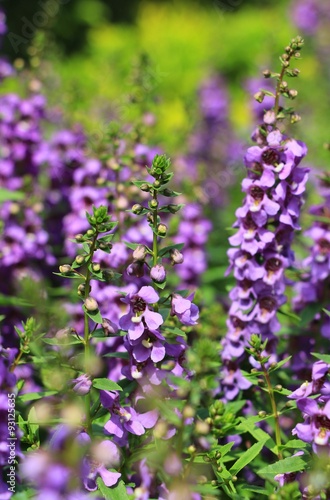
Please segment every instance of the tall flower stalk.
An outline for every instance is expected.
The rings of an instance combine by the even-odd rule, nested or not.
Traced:
[[[282,98],[295,99],[297,90],[290,88],[284,77],[298,77],[299,70],[289,68],[293,59],[299,59],[303,43],[302,38],[296,37],[286,48],[280,59],[282,65],[280,73],[273,73],[267,69],[263,74],[267,78],[277,79],[275,94],[263,89],[254,96],[261,103],[265,96],[271,94],[274,99],[274,108],[266,110],[261,126],[256,129],[252,137],[257,144],[249,148],[245,156],[245,164],[247,168],[247,176],[242,183],[242,190],[246,194],[243,206],[236,211],[237,220],[233,226],[238,229],[237,233],[229,238],[232,248],[228,252],[230,263],[229,271],[234,273],[236,284],[230,293],[231,302],[228,321],[228,332],[222,343],[222,357],[225,369],[222,374],[222,387],[225,399],[233,399],[240,389],[249,388],[249,382],[243,379],[238,366],[242,362],[252,334],[259,334],[263,341],[267,341],[267,354],[271,355],[269,363],[276,361],[275,348],[277,342],[275,334],[280,328],[277,314],[286,301],[285,292],[287,282],[284,271],[293,264],[294,258],[291,246],[295,230],[300,229],[298,221],[303,200],[302,196],[308,176],[308,169],[297,167],[307,152],[306,145],[283,134],[281,122],[288,117],[292,123],[298,120],[297,114],[290,108],[286,109],[281,103]],[[260,364],[253,360],[254,367],[260,368]]]

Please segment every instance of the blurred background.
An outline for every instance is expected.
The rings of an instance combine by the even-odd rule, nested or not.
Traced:
[[[242,202],[240,182],[245,173],[243,158],[253,131],[270,101],[259,104],[251,97],[261,87],[273,90],[275,81],[262,78],[262,70],[279,71],[279,57],[292,37],[301,34],[306,41],[299,67],[301,74],[299,78],[290,80],[290,87],[299,91],[293,106],[302,118],[288,133],[307,143],[309,151],[306,162],[312,166],[311,187],[320,170],[329,169],[329,153],[323,146],[330,141],[329,120],[330,14],[326,0],[277,0],[203,0],[198,1],[92,0],[3,0],[0,5],[6,14],[8,29],[3,39],[2,52],[13,65],[19,77],[6,78],[1,85],[1,94],[15,92],[23,97],[38,90],[46,97],[49,121],[43,125],[47,136],[60,127],[81,127],[88,136],[87,153],[95,157],[111,123],[133,124],[136,134],[150,147],[159,148],[171,157],[177,171],[176,177],[181,191],[193,201],[201,203],[205,214],[214,223],[208,246],[208,271],[203,275],[205,295],[211,302],[220,289],[225,297],[230,279],[222,277],[228,264],[227,255],[229,229],[235,219],[235,210]],[[318,195],[314,192],[307,205]]]

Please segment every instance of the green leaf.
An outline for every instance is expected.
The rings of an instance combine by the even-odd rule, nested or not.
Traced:
[[[307,443],[299,439],[293,439],[289,441],[281,448],[286,449],[284,448],[294,449],[298,449],[300,450],[304,448],[307,448]]]
[[[129,248],[133,250],[135,250],[139,245],[140,247],[140,244],[132,243],[125,241],[122,242]],[[152,252],[150,248],[145,245],[146,248],[149,253],[152,254]]]
[[[293,356],[289,356],[279,362],[277,362],[275,367],[273,369],[272,366],[269,370],[269,373],[273,372],[279,369],[280,368],[289,361],[292,357]]]
[[[126,488],[124,483],[121,479],[115,486],[111,487],[112,488],[106,486],[101,478],[102,477],[99,477],[96,482],[99,490],[105,500],[129,500],[130,497],[127,494]]]
[[[315,353],[311,353],[312,355],[318,359],[323,361],[328,364],[330,364],[330,355],[324,354]]]
[[[248,432],[258,441],[263,442],[265,447],[266,447],[276,455],[277,455],[277,446],[273,439],[264,431],[255,425],[256,420],[256,416],[247,418],[241,417],[241,422],[236,428],[237,431],[241,433],[244,432]],[[267,420],[266,418],[262,420]]]
[[[237,475],[238,471],[239,472],[259,455],[266,442],[268,438],[264,440],[256,443],[249,448],[249,449],[245,451],[230,469],[229,472],[233,475]]]
[[[42,341],[47,344],[50,345],[55,345],[57,346],[62,345],[60,346],[67,345],[74,345],[83,343],[83,340],[80,340],[76,338],[71,339],[73,340],[66,339],[60,340],[62,339],[52,338],[42,338]]]
[[[30,393],[26,393],[17,397],[17,402],[25,403],[24,402],[32,401],[44,398],[50,396],[52,396],[59,393],[57,391],[53,391],[49,390],[51,391],[38,392]]]
[[[37,422],[37,417],[35,407],[33,406],[29,412],[27,417],[29,433],[30,435],[31,441],[34,441],[37,437],[38,432],[39,428],[39,424],[35,423]]]
[[[164,289],[166,286],[166,281],[165,281],[162,283],[153,282],[153,283],[156,287],[160,289]]]
[[[14,191],[8,190],[4,188],[0,188],[0,203],[2,203],[6,201],[19,201],[24,199],[25,198],[25,194],[19,191]]]
[[[127,352],[113,352],[103,355],[102,357],[112,358],[129,359],[129,353]]]
[[[116,383],[106,378],[97,378],[93,380],[93,387],[97,389],[111,391],[122,391],[122,387]]]
[[[84,305],[83,308],[83,309],[90,319],[97,324],[102,324],[102,318],[101,314],[99,310],[93,311],[88,311]]]
[[[305,470],[307,463],[303,456],[292,456],[278,461],[263,468],[258,471],[258,475],[266,479],[273,481],[274,480],[274,476],[278,474],[291,473],[300,471]]]
[[[313,303],[306,306],[305,306],[303,310],[299,313],[301,318],[300,327],[302,327],[306,326],[314,319],[315,315],[319,313],[321,310],[321,304],[319,303]]]

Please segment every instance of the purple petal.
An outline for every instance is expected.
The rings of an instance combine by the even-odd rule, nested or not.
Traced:
[[[143,316],[147,325],[150,330],[157,330],[162,323],[163,323],[163,319],[161,315],[159,313],[151,311],[147,309],[144,314]]]
[[[116,484],[121,476],[121,474],[117,472],[113,472],[109,471],[104,467],[101,467],[97,469],[97,470],[103,481],[106,486],[110,487]]]
[[[147,304],[152,304],[158,302],[159,298],[159,297],[155,290],[150,286],[145,286],[141,288],[137,295],[143,299]]]

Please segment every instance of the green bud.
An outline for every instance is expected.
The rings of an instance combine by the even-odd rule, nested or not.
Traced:
[[[168,210],[173,214],[177,213],[180,209],[181,208],[177,205],[173,204],[169,204],[168,206]]]
[[[111,270],[103,270],[102,272],[102,276],[106,283],[110,283],[114,278],[114,272]]]
[[[155,188],[159,188],[161,185],[161,184],[159,180],[155,180],[153,184],[153,185]]]
[[[143,207],[139,204],[134,204],[132,208],[132,212],[137,215],[141,214],[142,210],[143,212]]]
[[[92,297],[91,296],[87,297],[84,303],[86,310],[90,312],[93,312],[98,310],[98,304],[96,300]]]
[[[92,264],[92,268],[93,272],[99,272],[101,268],[100,264],[98,263],[93,262]]]
[[[83,255],[77,255],[75,258],[75,262],[78,264],[83,264],[85,260],[85,256]]]
[[[86,233],[88,237],[89,237],[93,236],[95,232],[94,229],[88,229]],[[93,218],[94,220],[95,222],[95,218]]]
[[[166,236],[167,232],[167,226],[165,224],[159,223],[157,227],[157,231],[160,236]]]
[[[77,234],[76,236],[75,234],[75,239],[77,242],[81,242],[83,239],[83,234]]]
[[[159,204],[157,200],[153,199],[149,202],[149,207],[154,210],[155,209],[157,208]]]
[[[59,269],[60,273],[64,274],[68,273],[72,271],[72,269],[70,265],[64,264],[66,265],[63,265],[59,266]]]
[[[141,190],[145,192],[149,192],[150,191],[150,187],[146,182],[144,185],[143,183],[140,187]]]

